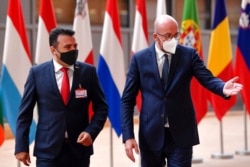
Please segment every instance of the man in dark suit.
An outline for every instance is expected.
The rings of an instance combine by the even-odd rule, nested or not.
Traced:
[[[95,67],[81,62],[76,62],[78,54],[77,45],[74,35],[74,31],[68,29],[56,28],[51,31],[49,39],[51,52],[53,55],[53,60],[35,66],[31,68],[26,82],[23,97],[20,105],[18,118],[17,119],[16,136],[15,155],[18,160],[29,166],[30,162],[29,149],[29,143],[28,139],[30,126],[33,115],[33,110],[36,103],[38,110],[38,119],[34,150],[34,155],[37,158],[36,163],[37,167],[88,167],[90,163],[90,157],[93,153],[93,143],[99,133],[102,129],[107,118],[108,108],[103,91],[99,83]],[[92,119],[89,119],[89,106],[92,102],[93,113]],[[62,88],[64,84],[64,77],[66,77],[68,89]],[[61,90],[66,90],[66,97],[61,97]],[[66,67],[65,74],[61,69]]]
[[[177,21],[172,17],[168,15],[162,15],[155,19],[155,31],[153,35],[155,43],[147,48],[136,53],[132,56],[125,86],[121,101],[121,116],[123,141],[125,144],[125,150],[128,157],[134,162],[133,149],[138,155],[140,147],[141,167],[161,167],[165,166],[165,160],[167,157],[167,167],[190,167],[192,158],[192,149],[193,145],[199,144],[199,139],[195,114],[190,92],[190,82],[193,76],[206,88],[226,99],[230,96],[236,94],[242,89],[242,85],[234,82],[239,78],[236,77],[226,82],[214,77],[204,64],[195,50],[184,46],[178,45],[178,40],[180,35]],[[139,148],[136,141],[133,130],[133,119],[136,97],[139,91],[141,91],[142,99],[142,107],[140,112],[139,131]]]

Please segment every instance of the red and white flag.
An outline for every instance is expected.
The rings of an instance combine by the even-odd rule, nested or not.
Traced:
[[[56,27],[56,21],[53,9],[53,4],[52,0],[40,0],[40,7],[38,25],[37,41],[36,45],[35,62],[37,64],[50,60],[52,58],[49,46],[49,33],[52,29]]]
[[[78,60],[81,61],[91,64],[94,64],[94,60],[93,49],[91,32],[89,15],[88,6],[87,0],[76,0],[75,18],[74,17],[73,29],[75,32],[75,37],[78,44],[79,53]]]
[[[78,56],[78,60],[84,62],[94,65],[94,60],[93,49],[91,32],[89,15],[88,6],[87,0],[76,0],[75,19],[74,17],[73,29],[75,32],[75,37],[78,44],[78,48],[79,52]],[[93,115],[92,104],[92,102],[89,107],[89,118],[91,119]]]
[[[156,17],[157,17],[163,14],[167,14],[166,4],[166,0],[157,0],[157,4]]]
[[[132,51],[131,49],[132,55],[136,52],[145,48],[149,46],[148,31],[147,18],[146,5],[145,0],[137,0],[136,3],[136,11],[135,16],[134,31],[132,42]],[[139,93],[136,100],[136,104],[139,111],[141,110],[141,94],[139,91]]]

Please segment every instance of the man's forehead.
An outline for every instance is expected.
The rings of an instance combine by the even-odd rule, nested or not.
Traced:
[[[59,36],[58,34],[58,40],[64,40],[72,38],[75,38],[72,36],[64,34],[60,34]]]
[[[73,36],[65,35],[59,35],[57,40],[58,42],[59,43],[65,45],[71,45],[76,43],[75,38]]]

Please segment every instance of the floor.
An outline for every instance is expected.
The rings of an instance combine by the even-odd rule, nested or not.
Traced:
[[[198,126],[199,130],[201,144],[194,147],[193,162],[193,167],[250,167],[250,152],[247,146],[250,141],[250,135],[249,114],[244,122],[245,115],[243,111],[229,111],[223,119],[221,126],[219,121],[216,118],[213,113],[208,113]],[[134,164],[126,157],[123,144],[122,145],[121,137],[117,137],[115,133],[110,128],[107,124],[94,143],[94,154],[91,159],[91,167],[139,167],[139,156],[137,156],[137,160]],[[25,166],[19,164],[13,155],[14,149],[14,139],[7,139],[0,148],[0,167],[16,167]],[[35,167],[35,158],[32,157],[30,167]],[[138,126],[136,123],[135,128],[136,135],[138,131]],[[30,147],[31,151],[33,148],[33,143]],[[239,153],[243,153],[243,155],[238,155]],[[246,153],[249,155],[244,155]]]

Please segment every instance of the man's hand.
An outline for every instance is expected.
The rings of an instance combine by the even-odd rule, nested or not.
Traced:
[[[239,78],[240,77],[235,77],[226,82],[223,88],[223,91],[224,95],[229,96],[235,95],[237,94],[242,90],[243,86],[242,84],[236,83],[236,82]]]
[[[131,159],[134,163],[135,161],[134,155],[133,153],[133,149],[135,150],[136,154],[139,154],[139,148],[135,139],[129,139],[127,140],[126,140],[125,144],[125,148],[126,154],[130,160]]]
[[[79,136],[78,135],[77,143],[84,145],[84,146],[88,146],[92,145],[93,142],[91,137],[89,133],[85,132],[81,132]]]
[[[22,162],[24,165],[29,166],[30,166],[31,161],[30,158],[29,153],[27,152],[20,152],[16,154],[15,155],[16,159]]]

